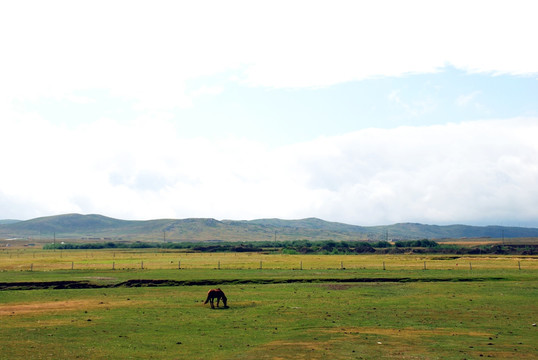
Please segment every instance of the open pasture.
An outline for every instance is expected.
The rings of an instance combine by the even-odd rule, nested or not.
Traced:
[[[62,290],[37,287],[33,290],[0,290],[0,359],[202,359],[347,359],[412,358],[426,359],[537,358],[538,320],[538,278],[537,259],[532,257],[455,257],[402,255],[398,256],[362,255],[358,256],[238,254],[188,254],[148,251],[62,251],[22,250],[0,254],[0,283],[72,280],[92,283],[101,287]],[[227,293],[230,308],[212,310],[202,302],[211,285],[151,286],[114,286],[131,279],[153,279],[214,281]],[[130,259],[133,267],[110,269],[112,262],[128,264]],[[35,261],[33,272],[27,269],[28,260]],[[81,266],[70,270],[70,260]],[[137,266],[138,261],[144,261],[144,270]],[[177,268],[179,258],[182,269]]]
[[[489,238],[480,237],[476,238],[470,238],[448,239],[436,239],[435,241],[440,244],[448,244],[464,246],[489,245],[495,245],[493,244],[502,245],[534,245],[538,244],[538,238],[534,237],[508,238]]]
[[[191,253],[174,250],[144,249],[61,250],[24,249],[5,249],[0,250],[0,271],[40,271],[63,270],[112,270],[147,269],[215,269],[220,270],[255,269],[309,270],[318,269],[377,270],[382,269],[389,270],[436,270],[520,269],[538,270],[538,256],[454,255],[431,255],[419,254],[395,255],[296,255],[261,253]]]

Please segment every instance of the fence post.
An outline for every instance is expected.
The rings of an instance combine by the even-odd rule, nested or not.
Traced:
[[[386,270],[385,263],[383,260],[383,270]]]
[[[471,271],[472,269],[472,264],[473,263],[469,262],[469,267]]]
[[[112,270],[115,270],[115,262],[113,262],[112,265]]]
[[[521,269],[520,260],[519,262],[518,260],[518,267],[520,271]]]
[[[71,270],[75,269],[74,268],[74,262],[72,262]]]
[[[30,267],[30,271],[33,272],[33,262]]]
[[[178,270],[181,269],[181,262],[179,259],[178,264]]]
[[[143,262],[142,260],[141,263],[141,269],[144,269]]]
[[[218,265],[217,269],[220,270],[220,261],[218,261]]]
[[[260,259],[260,263],[259,268],[261,271],[262,267],[262,262]]]
[[[300,265],[300,270],[304,269],[303,268],[303,265],[301,260]]]
[[[424,261],[424,268],[422,269],[426,270],[426,261]]]
[[[341,270],[345,269],[344,268],[343,266],[343,262],[342,260],[340,266],[341,264]]]

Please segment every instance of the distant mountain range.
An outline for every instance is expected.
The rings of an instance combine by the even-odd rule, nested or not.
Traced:
[[[14,223],[19,222],[19,220],[6,219],[2,220],[0,218],[0,225],[2,225]]]
[[[221,221],[209,218],[171,219],[162,219],[142,221],[123,220],[97,215],[65,214],[22,221],[12,220],[0,220],[0,239],[17,238],[40,239],[49,239],[53,237],[60,239],[68,239],[148,241],[152,240],[163,241],[191,241],[214,240],[230,241],[307,240],[345,240],[428,239],[489,237],[494,238],[538,237],[538,228],[454,225],[442,226],[413,223],[404,223],[382,226],[358,226],[334,222],[330,222],[315,218],[297,220],[263,219],[246,221],[226,220]]]

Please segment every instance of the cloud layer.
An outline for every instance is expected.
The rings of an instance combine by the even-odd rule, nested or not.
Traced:
[[[166,109],[189,106],[200,89],[188,89],[189,80],[219,74],[228,74],[241,84],[279,88],[318,87],[374,77],[433,72],[448,65],[474,72],[521,74],[538,74],[538,53],[532,45],[538,29],[532,1],[503,2],[481,1],[468,2],[394,1],[361,2],[353,1],[319,2],[314,1],[270,2],[233,1],[221,2],[166,2],[150,3],[134,1],[94,2],[84,4],[68,1],[5,2],[0,9],[0,30],[3,50],[0,93],[4,98],[33,98],[46,97],[74,99],[78,89],[104,89],[114,96],[131,99],[142,109]]]
[[[423,124],[435,124],[435,84],[390,88],[373,92],[391,104],[360,96],[370,89],[344,93],[343,87],[331,95],[349,97],[349,102],[333,102],[328,98],[292,103],[302,88],[313,89],[360,80],[391,79],[409,74],[425,74],[448,68],[480,73],[537,76],[538,54],[533,45],[538,31],[533,1],[500,2],[358,1],[185,2],[97,1],[82,3],[69,1],[25,2],[5,2],[0,5],[0,39],[3,47],[0,62],[0,152],[2,156],[0,183],[0,218],[25,218],[69,212],[96,213],[131,219],[174,217],[256,218],[265,217],[299,218],[311,216],[363,225],[408,221],[439,223],[462,222],[480,224],[506,222],[536,225],[538,147],[532,136],[538,133],[536,113],[526,85],[517,85],[517,91],[506,90],[503,81],[491,92],[504,94],[490,99],[518,109],[498,117],[512,119],[460,122],[471,117],[463,111],[473,107],[489,117],[487,89],[471,85],[449,91],[443,100],[458,108],[452,124],[349,131],[377,123],[396,112],[400,117],[429,117]],[[300,138],[295,134],[281,146],[252,140],[252,132],[278,132],[293,120],[296,131],[320,128]],[[271,110],[275,104],[288,110],[287,117]],[[274,97],[259,95],[260,90],[280,90]],[[334,120],[339,136],[326,136]],[[327,101],[330,106],[314,108],[309,103]],[[521,103],[507,101],[511,97],[526,97]],[[370,112],[348,112],[357,106]],[[256,97],[247,93],[257,87]],[[339,121],[351,124],[338,128]],[[251,140],[240,137],[247,132]]]
[[[40,216],[67,212],[98,213],[128,219],[203,217],[246,219],[266,217],[298,218],[314,216],[330,220],[367,225],[411,221],[442,224],[453,223],[490,224],[509,221],[513,225],[537,225],[538,181],[538,146],[533,136],[538,133],[537,118],[482,121],[422,127],[403,127],[392,129],[368,129],[333,137],[327,137],[277,148],[268,148],[259,143],[234,138],[212,141],[201,138],[184,139],[177,135],[173,122],[141,119],[136,125],[123,125],[110,120],[97,122],[71,129],[59,127],[30,116],[1,123],[0,131],[3,135],[0,150],[3,155],[0,200],[3,205],[0,218]]]

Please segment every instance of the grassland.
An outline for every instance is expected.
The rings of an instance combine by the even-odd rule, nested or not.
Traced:
[[[404,358],[423,359],[538,358],[537,334],[538,310],[538,257],[478,256],[469,257],[422,255],[383,256],[379,255],[333,255],[203,254],[137,250],[111,251],[45,251],[38,249],[13,249],[0,252],[0,283],[76,281],[100,287],[62,290],[45,287],[28,290],[0,290],[0,359],[203,359],[357,359]],[[229,309],[212,309],[202,303],[210,283],[219,284],[229,297]],[[195,281],[202,285],[169,286],[165,283],[136,283],[132,286],[122,285],[128,280],[156,280]]]

